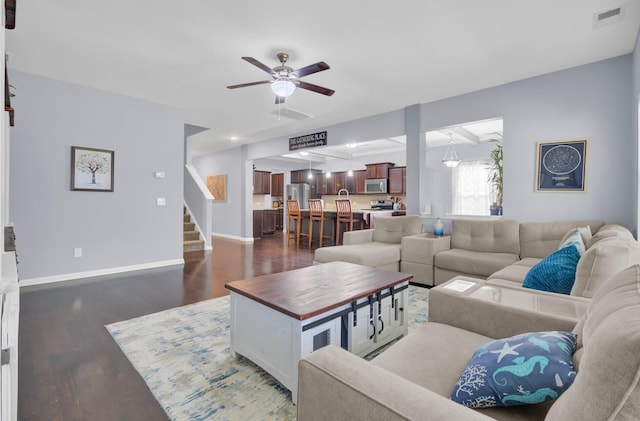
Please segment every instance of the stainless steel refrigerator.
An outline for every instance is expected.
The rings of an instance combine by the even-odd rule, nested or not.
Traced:
[[[306,183],[294,183],[286,186],[286,192],[287,200],[298,200],[301,209],[308,209],[309,207],[308,201],[310,197],[310,185]]]

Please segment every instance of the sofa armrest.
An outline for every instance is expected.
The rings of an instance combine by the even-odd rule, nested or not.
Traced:
[[[356,421],[385,420],[487,420],[492,419],[467,408],[371,363],[334,345],[329,345],[304,357],[299,361],[297,415],[297,421],[352,420]]]
[[[402,255],[402,259],[409,262],[421,263],[431,265],[433,265],[434,257],[438,252],[450,249],[450,236],[435,237],[429,234],[416,234],[418,235],[404,236],[401,241]]]
[[[443,323],[494,338],[503,338],[526,332],[554,330],[571,331],[576,324],[579,317],[587,311],[590,300],[579,297],[567,296],[559,296],[539,291],[511,288],[489,285],[484,280],[464,279],[474,281],[475,285],[461,292],[447,287],[456,281],[455,278],[430,290],[428,321]]]
[[[373,233],[374,229],[365,229],[362,230],[347,231],[343,233],[343,244],[345,245],[356,244],[360,244],[374,241],[373,240]]]

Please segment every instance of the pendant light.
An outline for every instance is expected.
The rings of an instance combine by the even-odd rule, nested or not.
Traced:
[[[461,161],[458,156],[453,145],[453,132],[451,132],[446,152],[441,162],[448,167],[452,168],[457,166]]]

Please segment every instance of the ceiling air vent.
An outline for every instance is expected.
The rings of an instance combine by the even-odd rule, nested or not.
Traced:
[[[623,17],[624,13],[624,4],[619,7],[595,13],[594,16],[594,28],[598,28],[607,25],[621,21]]]
[[[276,115],[280,118],[286,118],[298,121],[313,118],[313,116],[299,111],[294,110],[290,108],[279,110],[275,109],[270,113]]]

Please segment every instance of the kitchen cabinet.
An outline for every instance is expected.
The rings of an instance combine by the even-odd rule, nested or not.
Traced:
[[[354,171],[355,187],[355,194],[365,194],[365,184],[366,174],[366,170],[357,170],[359,171]],[[352,193],[351,190],[350,193]]]
[[[356,179],[355,172],[353,172],[353,173],[350,177],[347,172],[345,178],[345,187],[350,194],[356,194]]]
[[[270,235],[275,233],[276,229],[277,209],[263,209],[262,228],[262,235]]]
[[[262,237],[263,215],[263,210],[253,210],[253,238],[254,238],[258,239]]]
[[[388,179],[388,170],[396,165],[394,163],[384,162],[385,163],[366,164],[366,178],[371,179]]]
[[[335,172],[337,173],[332,173],[333,184],[335,192],[335,193],[332,194],[338,194],[341,189],[345,189],[346,187],[346,172]]]
[[[330,194],[328,185],[331,180],[330,177],[328,180],[325,173],[321,173],[323,174],[319,174],[314,178],[315,184],[315,194],[320,196]]]
[[[283,230],[284,213],[284,209],[279,207],[276,211],[276,220],[275,225],[276,230],[281,231]]]
[[[275,174],[271,174],[271,196],[284,196],[284,174],[282,173],[279,173]]]
[[[303,170],[293,170],[295,171],[291,171],[291,182],[292,184],[297,183],[302,183],[307,181],[307,171]]]
[[[260,238],[265,235],[271,235],[276,231],[276,227],[279,210],[282,216],[282,209],[260,209],[253,211],[253,238]]]
[[[388,188],[390,194],[406,194],[406,167],[395,167],[389,169],[389,181]]]
[[[271,173],[267,171],[254,170],[253,183],[253,194],[271,194],[270,184],[271,178],[270,180]]]

